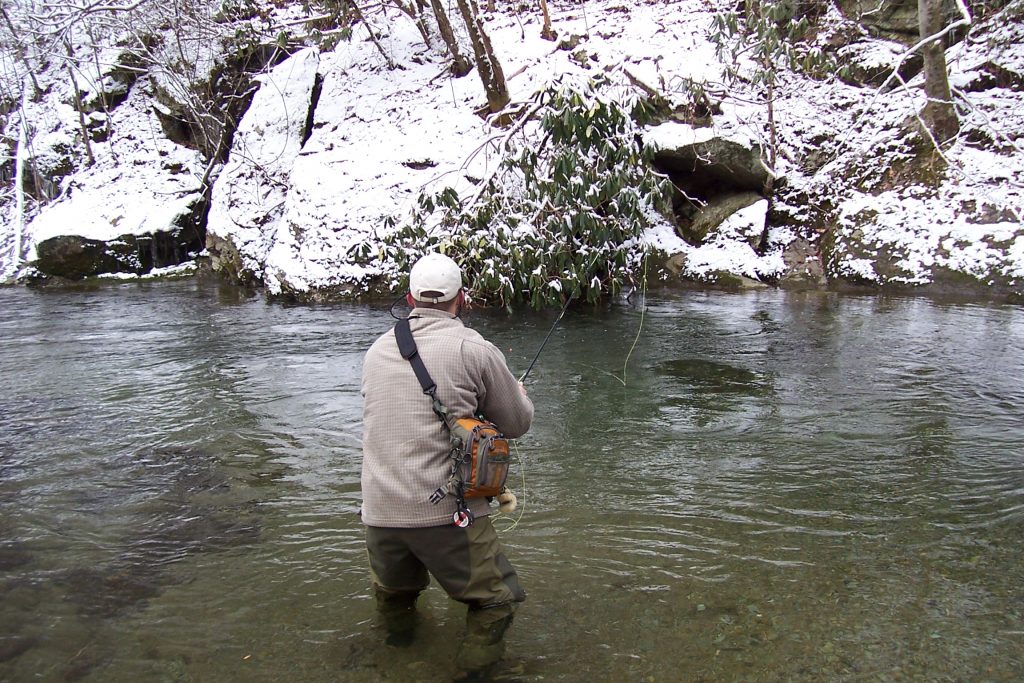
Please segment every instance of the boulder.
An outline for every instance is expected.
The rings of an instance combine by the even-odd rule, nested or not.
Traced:
[[[899,43],[871,38],[862,38],[842,47],[838,52],[840,62],[843,66],[839,73],[840,79],[850,85],[877,88],[886,83],[895,67],[899,76],[904,81],[908,81],[922,71],[924,59],[917,53],[904,59],[905,46]],[[899,86],[901,81],[895,78],[887,84],[887,89]]]
[[[660,170],[670,175],[677,184],[691,196],[706,198],[725,193],[740,191],[762,192],[772,175],[762,159],[762,151],[759,145],[748,146],[723,137],[714,137],[673,148],[662,148],[655,153],[653,164]]]
[[[844,15],[864,27],[873,35],[896,40],[909,45],[916,42],[919,31],[917,8],[917,0],[839,0],[838,5]]]
[[[708,235],[716,230],[729,218],[738,212],[764,199],[759,193],[746,191],[715,196],[708,200],[705,205],[698,210],[690,224],[680,227],[680,234],[689,243],[695,246],[703,244],[707,239]]]
[[[146,274],[154,269],[180,264],[193,258],[202,248],[203,239],[200,231],[193,226],[185,226],[169,232],[160,231],[145,235],[126,234],[107,241],[87,238],[75,235],[63,235],[47,239],[36,245],[36,259],[33,264],[37,271],[47,276],[71,280],[76,280],[108,274]]]
[[[38,257],[34,264],[37,270],[45,275],[72,280],[77,280],[96,275],[110,273],[132,273],[139,274],[146,272],[144,267],[136,238],[130,235],[108,242],[80,237],[75,235],[66,235],[47,239],[36,246]]]
[[[792,241],[783,251],[783,261],[785,265],[785,269],[779,280],[779,286],[784,289],[797,290],[824,288],[827,284],[822,261],[817,244],[805,238],[800,237]]]

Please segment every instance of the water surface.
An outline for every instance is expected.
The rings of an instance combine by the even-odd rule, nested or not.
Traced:
[[[526,514],[496,520],[530,596],[509,636],[509,666],[523,681],[1018,681],[1024,678],[1024,309],[915,299],[767,293],[669,293],[567,312],[527,383],[538,410],[535,428],[518,445],[522,465],[512,475]],[[412,681],[449,679],[465,610],[434,587],[424,595],[418,644],[408,650],[387,649],[375,621],[359,519],[360,363],[366,347],[393,323],[384,307],[368,305],[285,307],[230,287],[197,281],[114,285],[80,292],[0,291],[0,681]],[[557,315],[475,312],[468,323],[499,344],[514,370],[523,371]]]

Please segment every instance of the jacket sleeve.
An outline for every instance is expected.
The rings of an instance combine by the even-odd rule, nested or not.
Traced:
[[[474,355],[474,365],[478,367],[480,385],[477,391],[479,411],[489,420],[495,423],[505,436],[512,438],[518,438],[527,432],[531,425],[534,413],[533,403],[520,388],[518,381],[508,368],[503,354],[491,342],[481,341],[467,341],[463,351]]]

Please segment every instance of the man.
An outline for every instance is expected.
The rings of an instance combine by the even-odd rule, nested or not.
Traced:
[[[391,645],[402,646],[412,643],[416,597],[429,584],[429,572],[452,598],[468,605],[466,632],[455,661],[467,680],[483,679],[504,653],[503,639],[517,603],[526,599],[515,571],[506,558],[489,518],[490,502],[486,499],[467,500],[476,522],[464,528],[453,525],[456,501],[450,494],[436,504],[430,502],[431,494],[448,482],[451,467],[449,436],[417,379],[410,362],[401,356],[393,329],[378,338],[365,355],[363,373],[364,418],[361,515],[364,522],[373,586]],[[450,258],[434,252],[420,259],[410,271],[410,326],[422,361],[437,386],[437,397],[457,419],[482,414],[510,438],[520,437],[530,428],[534,407],[520,383],[511,375],[501,351],[458,319],[466,300],[459,266]]]

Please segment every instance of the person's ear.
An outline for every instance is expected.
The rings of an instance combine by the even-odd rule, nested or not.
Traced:
[[[416,306],[416,302],[411,292],[406,295],[406,301],[410,308],[415,308]]]

